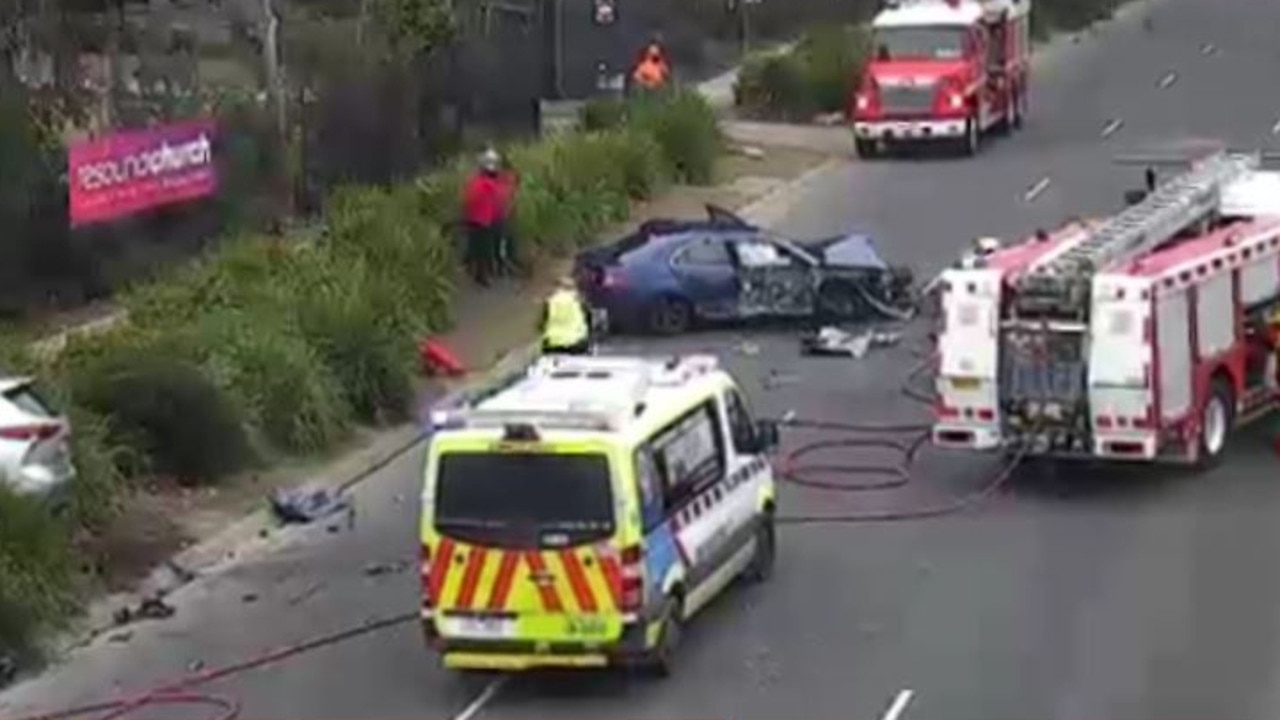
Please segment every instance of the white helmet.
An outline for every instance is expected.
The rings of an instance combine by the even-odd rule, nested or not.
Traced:
[[[997,251],[1001,248],[1001,244],[998,238],[986,236],[977,238],[974,243],[974,248],[977,254],[982,255],[987,255]]]

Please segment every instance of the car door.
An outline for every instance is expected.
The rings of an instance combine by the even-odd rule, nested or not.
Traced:
[[[734,257],[737,264],[740,284],[739,311],[742,317],[779,316],[786,317],[807,316],[813,312],[815,271],[811,265],[784,245],[759,236],[752,235],[736,238],[733,244]]]
[[[685,297],[691,304],[699,317],[709,319],[725,319],[735,317],[738,309],[739,282],[730,251],[724,239],[713,235],[704,235],[693,238],[673,253],[671,260],[671,268]]]

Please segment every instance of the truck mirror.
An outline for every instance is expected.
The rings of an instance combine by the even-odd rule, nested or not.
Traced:
[[[775,448],[779,443],[780,437],[779,428],[777,423],[769,420],[759,420],[756,425],[755,450],[760,453],[767,452]]]

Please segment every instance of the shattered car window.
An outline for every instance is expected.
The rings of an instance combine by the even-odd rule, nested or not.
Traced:
[[[741,264],[745,267],[771,267],[788,266],[792,264],[791,259],[783,253],[774,245],[767,243],[743,243],[738,246],[738,253]]]

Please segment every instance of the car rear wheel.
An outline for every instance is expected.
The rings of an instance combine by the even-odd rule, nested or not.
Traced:
[[[650,333],[660,335],[674,335],[688,331],[693,321],[692,307],[682,299],[666,296],[655,301],[649,309],[646,316],[646,326]]]

